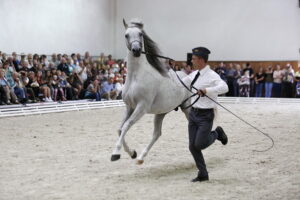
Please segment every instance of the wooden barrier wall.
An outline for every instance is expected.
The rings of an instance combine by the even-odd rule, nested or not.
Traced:
[[[208,62],[212,69],[220,65],[221,62],[222,62],[227,66],[231,63],[236,64],[240,64],[242,68],[246,63],[250,63],[255,72],[258,72],[259,68],[262,67],[266,70],[268,66],[272,65],[274,70],[275,68],[275,67],[278,63],[281,67],[282,70],[286,65],[288,63],[290,63],[295,71],[295,72],[299,70],[298,67],[299,64],[300,66],[300,61],[209,61]],[[181,66],[183,61],[176,61],[176,64],[180,66]]]

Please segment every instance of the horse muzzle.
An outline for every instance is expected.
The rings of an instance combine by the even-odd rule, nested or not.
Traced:
[[[131,50],[134,56],[135,57],[139,57],[141,54],[141,49],[142,51],[141,46],[139,42],[134,42],[136,43],[132,43]]]
[[[140,57],[141,53],[141,49],[140,48],[138,49],[132,49],[133,55],[135,57]]]

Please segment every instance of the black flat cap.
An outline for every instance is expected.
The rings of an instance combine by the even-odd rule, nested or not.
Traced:
[[[200,57],[204,56],[207,56],[211,53],[207,48],[203,47],[197,47],[193,49],[192,48],[193,55],[202,56]]]

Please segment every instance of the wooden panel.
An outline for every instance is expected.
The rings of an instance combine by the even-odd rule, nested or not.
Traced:
[[[298,71],[298,65],[300,65],[300,61],[209,61],[208,63],[211,67],[212,69],[215,67],[219,66],[221,62],[223,62],[227,67],[229,63],[238,64],[242,65],[241,66],[241,67],[245,65],[249,62],[252,67],[256,73],[258,71],[260,67],[263,67],[265,70],[268,66],[272,65],[274,70],[275,68],[275,67],[278,63],[281,67],[282,70],[286,65],[288,63],[290,63],[295,71],[295,72]],[[185,62],[183,61],[176,61],[176,64],[180,66],[181,66],[182,62]]]

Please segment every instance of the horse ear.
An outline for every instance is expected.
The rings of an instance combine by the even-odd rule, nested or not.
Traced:
[[[126,22],[124,18],[123,19],[123,23],[125,28],[127,29],[128,28],[128,24]]]

